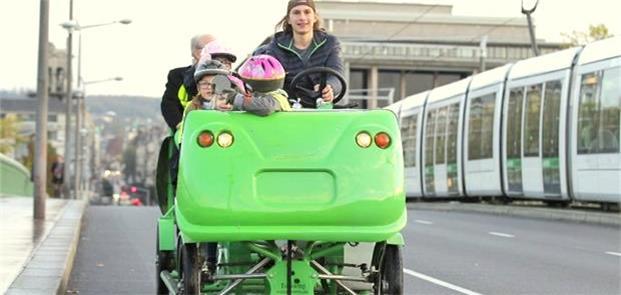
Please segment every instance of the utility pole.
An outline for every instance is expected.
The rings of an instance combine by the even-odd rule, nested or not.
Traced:
[[[38,59],[37,82],[37,93],[38,103],[35,137],[34,159],[33,164],[34,195],[33,214],[34,219],[45,220],[46,207],[47,153],[47,130],[48,108],[48,76],[47,72],[48,66],[48,45],[49,4],[49,0],[40,0],[40,13]]]
[[[533,0],[527,0],[527,2],[525,5],[524,0],[522,0],[522,10],[521,10],[523,14],[526,14],[531,42],[532,49],[535,56],[539,56],[540,53],[536,42],[535,32],[533,26],[532,22],[531,15],[535,10],[537,8],[538,2],[540,0],[536,0],[533,4]]]
[[[67,45],[66,75],[67,73],[66,82],[65,116],[65,143],[64,156],[65,162],[63,172],[63,192],[64,198],[68,199],[71,198],[71,193],[69,172],[70,162],[70,153],[69,149],[70,145],[70,127],[71,121],[72,99],[73,94],[72,91],[72,76],[73,78],[72,69],[72,30],[68,30]],[[73,0],[70,0],[69,5],[69,18],[71,22],[73,19]]]

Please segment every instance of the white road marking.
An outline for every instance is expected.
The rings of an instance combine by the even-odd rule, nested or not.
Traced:
[[[416,223],[424,224],[428,225],[433,224],[433,222],[424,220],[415,220]]]
[[[430,282],[441,286],[461,293],[469,295],[480,295],[482,294],[460,287],[452,284],[432,277],[421,273],[416,272],[412,270],[405,268],[403,269],[404,273]]]
[[[487,232],[491,235],[499,236],[500,237],[513,238],[516,236],[509,234],[497,232]]]
[[[610,255],[621,256],[621,253],[608,251],[609,252],[605,252],[605,253]]]

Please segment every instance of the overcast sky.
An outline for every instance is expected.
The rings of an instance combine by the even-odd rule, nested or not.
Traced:
[[[286,0],[187,0],[165,1],[141,0],[74,0],[74,18],[83,26],[127,18],[134,22],[129,25],[114,25],[84,30],[83,37],[82,69],[85,82],[121,76],[125,79],[120,82],[111,82],[88,85],[86,92],[90,94],[120,94],[162,97],[167,72],[171,68],[190,64],[189,39],[195,34],[206,32],[214,34],[226,44],[240,57],[247,55],[259,42],[274,31],[274,26],[286,11]],[[0,89],[35,88],[36,84],[39,0],[1,0],[0,5],[0,29],[2,41],[0,56]],[[549,41],[562,41],[561,32],[586,31],[589,24],[605,24],[613,35],[621,35],[621,0],[598,0],[580,1],[558,0],[541,0],[534,14],[537,38]],[[453,15],[503,17],[523,17],[520,12],[520,0],[440,0],[410,1],[384,1],[385,2],[411,2],[439,4],[453,4]],[[49,40],[58,48],[65,49],[67,32],[58,25],[68,19],[69,0],[50,0],[50,19]],[[73,52],[77,54],[77,38]]]

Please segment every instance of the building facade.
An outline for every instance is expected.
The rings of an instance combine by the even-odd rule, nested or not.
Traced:
[[[533,56],[526,17],[507,18],[493,17],[473,17],[452,15],[452,5],[442,5],[395,3],[328,1],[316,1],[317,8],[323,21],[324,28],[341,39],[345,70],[350,90],[346,100],[357,101],[360,106],[369,108],[382,107],[410,95],[459,80],[479,71],[496,67]],[[560,49],[560,44],[538,43],[542,54]]]

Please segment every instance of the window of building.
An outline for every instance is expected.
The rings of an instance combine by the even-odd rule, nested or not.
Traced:
[[[492,158],[493,136],[493,124],[496,92],[482,96],[473,98],[470,103],[468,139],[468,159],[471,160],[485,159]]]
[[[419,93],[433,88],[434,80],[434,74],[429,72],[409,72],[405,74],[406,76],[406,83],[405,92],[406,90],[405,96]]]
[[[457,81],[461,79],[461,75],[460,74],[446,73],[438,73],[435,82],[435,87],[439,87],[453,82]]]
[[[381,70],[378,73],[378,88],[390,88],[394,89],[393,96],[393,101],[396,102],[402,98],[401,93],[401,71]],[[383,101],[379,100],[378,103],[378,107],[384,107],[388,105],[387,101]],[[379,95],[386,93],[388,93],[383,91]]]

